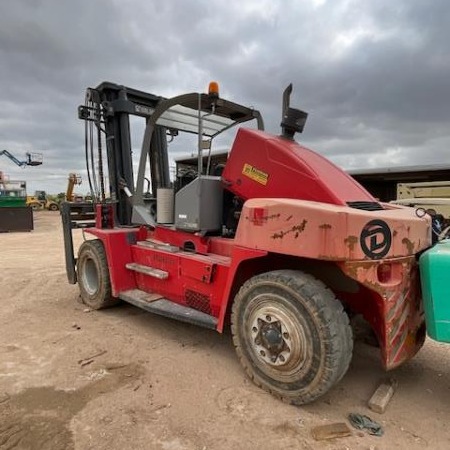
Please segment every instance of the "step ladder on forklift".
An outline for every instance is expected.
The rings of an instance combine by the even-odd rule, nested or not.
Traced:
[[[216,329],[218,321],[216,317],[210,315],[196,309],[178,304],[165,298],[161,295],[156,293],[151,293],[138,289],[130,289],[119,294],[119,298],[125,301],[150,312],[189,323],[195,325],[210,329]],[[195,254],[184,251],[178,247],[152,239],[136,242],[137,247],[155,250],[169,254],[181,254],[185,256],[212,264],[219,263],[225,266],[229,267],[232,258],[216,255],[212,256]],[[168,271],[163,270],[134,262],[132,263],[126,263],[125,267],[130,271],[160,280],[166,280],[170,283],[170,275]]]

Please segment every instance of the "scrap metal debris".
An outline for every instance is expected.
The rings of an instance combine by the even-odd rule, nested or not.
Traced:
[[[385,433],[381,425],[374,421],[368,416],[357,413],[351,413],[347,416],[350,423],[354,428],[367,431],[371,435],[377,436],[381,436]]]

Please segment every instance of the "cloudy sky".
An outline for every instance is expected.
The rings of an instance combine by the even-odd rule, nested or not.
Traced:
[[[447,0],[230,0],[1,0],[0,8],[0,149],[7,149],[21,159],[27,151],[43,152],[43,166],[20,169],[3,156],[0,160],[0,169],[12,178],[26,179],[29,192],[42,188],[54,193],[65,190],[68,172],[84,173],[84,127],[77,117],[77,106],[83,102],[85,88],[107,80],[165,96],[203,90],[212,78],[220,82],[222,96],[261,110],[269,132],[279,133],[281,93],[289,81],[295,84],[291,104],[310,112],[305,131],[297,139],[347,169],[403,165],[450,163],[450,6]],[[137,151],[141,142],[138,135],[134,139]]]

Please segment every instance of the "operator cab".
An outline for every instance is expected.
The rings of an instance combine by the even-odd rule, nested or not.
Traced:
[[[236,201],[231,193],[224,191],[221,175],[223,164],[216,164],[212,147],[213,139],[237,125],[255,120],[258,130],[264,130],[263,119],[258,111],[220,98],[217,83],[211,82],[208,94],[196,93],[187,94],[163,100],[158,104],[147,122],[140,159],[135,193],[132,197],[133,203],[132,224],[171,226],[184,231],[203,234],[226,234],[226,218],[229,214],[228,210]],[[168,164],[155,164],[155,155],[159,155],[160,162],[167,153],[167,135],[173,140],[180,132],[197,135],[197,153],[194,164],[186,164],[183,168],[178,167],[175,182],[163,182],[170,179],[167,173]],[[150,162],[152,191],[156,198],[151,199],[149,194],[148,179],[145,172],[148,160]],[[156,199],[156,218],[154,203]]]

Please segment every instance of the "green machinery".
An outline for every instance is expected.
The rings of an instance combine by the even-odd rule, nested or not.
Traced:
[[[433,339],[437,341],[450,343],[450,285],[448,281],[450,273],[450,239],[445,239],[438,242],[431,248],[424,252],[421,256],[419,262],[421,279],[423,302],[428,335]]]
[[[5,175],[0,170],[0,207],[26,207],[26,185],[25,181],[9,181]],[[27,152],[24,160],[20,160],[7,150],[0,150],[0,156],[5,156],[11,160],[14,163],[20,167],[31,166],[37,166],[43,164],[43,157],[41,153],[33,153]]]
[[[26,202],[27,198],[26,193],[26,185],[25,181],[10,181],[0,171],[0,232],[21,231],[29,231],[33,230],[33,217],[31,208],[27,207]],[[41,153],[27,153],[24,160],[18,159],[7,150],[0,150],[0,156],[7,156],[11,161],[20,167],[33,166],[37,166],[43,164],[43,158]]]
[[[26,181],[9,181],[5,175],[0,171],[0,207],[25,207],[27,198],[26,193]]]

